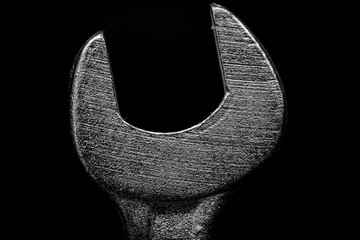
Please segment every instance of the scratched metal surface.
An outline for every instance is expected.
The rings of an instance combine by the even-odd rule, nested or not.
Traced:
[[[265,159],[275,147],[282,129],[284,113],[283,93],[273,68],[265,53],[243,24],[229,11],[219,5],[212,5],[213,26],[224,80],[228,90],[219,108],[206,119],[197,125],[179,132],[167,133],[156,133],[139,129],[125,122],[119,114],[108,54],[104,37],[101,32],[91,37],[81,50],[75,68],[72,93],[72,117],[73,131],[76,147],[82,161],[89,174],[107,189],[117,193],[145,198],[177,199],[194,197],[212,193],[231,183],[235,182]],[[136,79],[119,79],[116,81],[133,81]]]

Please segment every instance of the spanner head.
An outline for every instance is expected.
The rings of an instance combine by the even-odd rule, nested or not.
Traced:
[[[284,95],[279,78],[267,54],[245,25],[228,10],[218,5],[212,4],[211,13],[223,80],[226,87],[226,93],[220,105],[210,116],[200,123],[182,131],[165,133],[147,131],[131,125],[122,118],[119,112],[107,48],[103,32],[97,33],[88,40],[79,53],[74,66],[71,104],[72,127],[76,148],[83,164],[90,175],[108,191],[125,196],[150,200],[163,199],[174,200],[205,196],[222,190],[235,183],[251,170],[265,160],[275,149],[283,128],[285,110]]]

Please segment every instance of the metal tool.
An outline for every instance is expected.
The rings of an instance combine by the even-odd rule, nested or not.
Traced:
[[[125,121],[119,113],[110,64],[104,34],[100,32],[91,37],[83,47],[76,61],[73,76],[72,103],[71,109],[74,139],[79,156],[88,173],[111,195],[118,204],[125,218],[129,239],[208,239],[208,226],[222,202],[224,191],[228,186],[235,184],[245,175],[271,155],[276,147],[283,128],[285,108],[283,91],[278,77],[272,64],[263,49],[243,23],[228,10],[218,4],[211,4],[211,14],[223,80],[226,87],[226,93],[220,105],[210,116],[200,123],[182,131],[166,133],[146,131],[133,126]]]

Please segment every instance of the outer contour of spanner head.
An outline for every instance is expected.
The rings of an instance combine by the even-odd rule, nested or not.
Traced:
[[[278,77],[270,60],[264,50],[242,22],[226,9],[213,3],[211,10],[213,25],[222,75],[226,89],[226,93],[220,105],[210,116],[200,123],[182,131],[166,133],[146,131],[135,127],[125,121],[119,113],[109,58],[104,34],[100,32],[91,37],[83,47],[78,56],[74,67],[71,105],[72,127],[76,147],[83,164],[90,175],[107,190],[116,194],[150,200],[155,199],[182,199],[205,196],[220,191],[231,184],[236,182],[267,158],[274,150],[281,134],[284,123],[284,94]],[[117,81],[132,81],[132,79],[121,79]]]

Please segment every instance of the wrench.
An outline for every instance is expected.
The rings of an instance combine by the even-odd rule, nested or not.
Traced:
[[[284,91],[273,65],[263,48],[243,23],[227,9],[217,4],[211,4],[211,16],[221,70],[226,92],[220,106],[203,121],[189,128],[175,132],[153,132],[138,128],[126,122],[119,112],[107,48],[103,32],[98,32],[87,41],[77,56],[74,67],[71,101],[72,131],[77,152],[88,174],[98,182],[117,203],[123,215],[130,240],[141,239],[209,239],[209,226],[219,208],[223,204],[226,191],[248,173],[271,155],[277,148],[285,122],[285,110]]]

